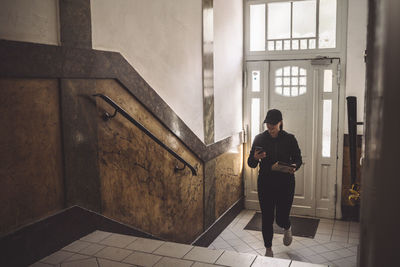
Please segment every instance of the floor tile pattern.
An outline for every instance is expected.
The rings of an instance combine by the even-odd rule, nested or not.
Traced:
[[[205,248],[182,244],[147,239],[100,231],[96,231],[71,243],[60,250],[44,258],[31,266],[38,267],[54,266],[61,267],[117,267],[140,266],[189,266],[193,267],[226,266],[256,267],[261,266],[293,267],[330,266],[351,267],[356,266],[356,258],[358,247],[358,240],[359,227],[358,223],[321,219],[316,235],[314,239],[295,237],[291,246],[287,247],[282,244],[283,235],[275,234],[273,241],[274,258],[264,257],[265,250],[261,232],[244,230],[245,225],[249,222],[256,211],[243,210],[234,220],[214,241],[209,248]]]
[[[287,259],[302,262],[308,262],[332,266],[348,267],[352,267],[356,266],[356,262],[359,239],[359,223],[346,221],[325,219],[321,219],[314,239],[294,236],[293,242],[289,247],[283,246],[283,234],[274,234],[272,250],[273,248],[274,258]],[[257,255],[264,255],[265,251],[263,240],[261,232],[257,231],[244,230],[244,228],[256,212],[252,210],[243,210],[232,222],[214,241],[208,248],[228,251],[232,251]],[[299,262],[296,266],[301,266]],[[259,266],[254,264],[251,266]]]

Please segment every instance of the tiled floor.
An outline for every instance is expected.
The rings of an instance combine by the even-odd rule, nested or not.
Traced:
[[[333,266],[345,267],[350,266],[356,266],[356,259],[358,240],[358,223],[321,219],[315,239],[295,237],[291,246],[285,247],[282,243],[282,235],[275,234],[273,243],[274,258],[264,257],[265,249],[263,245],[261,232],[243,230],[256,211],[243,210],[234,220],[209,247],[205,248],[182,244],[147,239],[99,231],[94,232],[72,243],[60,250],[31,265],[35,267],[57,266],[62,267],[99,267],[152,266],[190,266],[194,267],[221,266],[231,266],[250,267],[267,266],[290,267]]]
[[[284,246],[282,242],[283,235],[279,234],[274,234],[273,244],[272,248],[274,253],[274,258],[288,259],[305,262],[309,262],[333,266],[347,267],[350,266],[356,266],[356,258],[359,239],[359,223],[338,220],[320,219],[320,221],[315,238],[313,239],[294,236],[293,243],[288,247]],[[261,232],[255,231],[244,230],[244,228],[254,215],[255,211],[251,210],[243,210],[234,220],[209,247],[213,249],[221,249],[229,251],[243,252],[258,255],[264,255],[265,251]]]
[[[223,266],[258,267],[262,266],[291,267],[307,267],[318,266],[313,264],[306,264],[292,260],[271,258],[253,254],[205,248],[182,244],[152,240],[99,231],[96,231],[72,243],[60,250],[44,258],[31,266],[38,267],[54,266],[65,267],[116,267],[139,266],[153,266],[160,267],[165,266],[178,267],[190,266],[194,267]]]

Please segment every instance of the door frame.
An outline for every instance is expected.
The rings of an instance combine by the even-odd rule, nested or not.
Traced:
[[[250,199],[247,195],[249,186],[252,187],[252,185],[248,185],[248,181],[247,177],[253,173],[251,172],[257,172],[259,167],[253,169],[247,166],[247,156],[251,149],[250,145],[252,137],[250,126],[250,116],[245,116],[251,112],[248,99],[249,99],[251,93],[247,90],[249,85],[248,86],[248,81],[252,71],[248,71],[248,65],[246,62],[245,67],[245,73],[244,82],[245,80],[243,103],[243,119],[245,136],[244,149],[243,151],[244,155],[244,167],[243,174],[244,184],[245,208],[250,209],[260,210],[258,196],[254,195],[250,196]],[[260,87],[262,88],[259,94],[261,96],[260,109],[260,114],[266,114],[267,108],[264,102],[267,96],[267,92],[265,89],[269,84],[269,63],[265,59],[260,61],[253,61],[252,63],[257,66],[259,66],[261,70],[260,77],[262,85]],[[264,125],[260,122],[259,128],[260,130],[257,134],[262,131]],[[260,116],[260,121],[262,121],[261,118]]]
[[[338,67],[339,65],[337,76],[338,87],[337,134],[337,155],[336,178],[336,189],[335,216],[336,220],[342,218],[341,204],[342,188],[343,156],[344,135],[345,121],[345,79],[346,67],[344,63],[345,61],[340,57],[334,57],[330,58],[339,60]],[[248,108],[248,78],[249,72],[247,62],[257,62],[266,66],[265,70],[269,72],[269,62],[272,61],[297,60],[295,59],[275,59],[273,60],[256,60],[246,61],[244,69],[245,73],[245,83],[243,95],[243,117],[245,136],[245,141],[243,153],[247,153],[250,149],[249,145],[251,142],[251,137],[249,134],[249,119],[246,115]],[[259,210],[258,199],[252,203],[246,200],[247,194],[247,181],[246,176],[250,174],[250,169],[247,165],[247,158],[244,156],[244,184],[245,206],[246,208]],[[263,82],[264,86],[269,86],[269,77],[265,77]],[[318,58],[309,58],[297,59],[300,60],[308,60],[319,59]],[[263,93],[265,100],[266,89]],[[262,109],[266,109],[265,105],[263,105]]]
[[[338,219],[342,218],[341,204],[342,186],[344,132],[346,119],[345,118],[346,111],[345,107],[346,85],[346,76],[347,53],[348,3],[349,0],[338,0],[337,15],[337,42],[338,48],[333,51],[327,51],[322,49],[318,51],[311,51],[308,53],[304,53],[300,51],[302,53],[270,53],[268,54],[264,52],[250,53],[249,48],[249,4],[254,3],[264,3],[270,0],[246,0],[244,3],[244,65],[243,67],[244,75],[243,103],[245,102],[247,91],[247,62],[269,60],[317,59],[321,57],[338,58],[340,63],[341,69],[339,88],[338,125],[337,158],[337,190],[336,211],[336,218]],[[245,107],[243,104],[243,123],[245,120]],[[246,134],[246,124],[244,123],[243,126]],[[244,164],[247,165],[247,159],[244,159]],[[246,142],[248,138],[247,134],[244,142]]]

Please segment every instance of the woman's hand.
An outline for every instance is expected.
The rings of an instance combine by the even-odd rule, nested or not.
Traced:
[[[259,160],[266,157],[266,152],[261,150],[256,150],[254,154],[254,158],[257,160]]]
[[[291,174],[294,174],[296,170],[296,164],[292,164],[293,167],[290,171]]]

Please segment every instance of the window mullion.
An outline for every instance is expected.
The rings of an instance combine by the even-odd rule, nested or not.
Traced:
[[[319,12],[320,0],[317,0],[316,3],[316,49],[319,49]]]
[[[268,2],[266,2],[265,5],[265,41],[266,45],[265,46],[265,50],[268,51],[268,38],[269,40],[268,35]]]
[[[290,33],[290,38],[292,41],[293,35],[293,31],[292,33],[293,29],[293,2],[291,2],[291,24],[290,28],[291,26]]]

